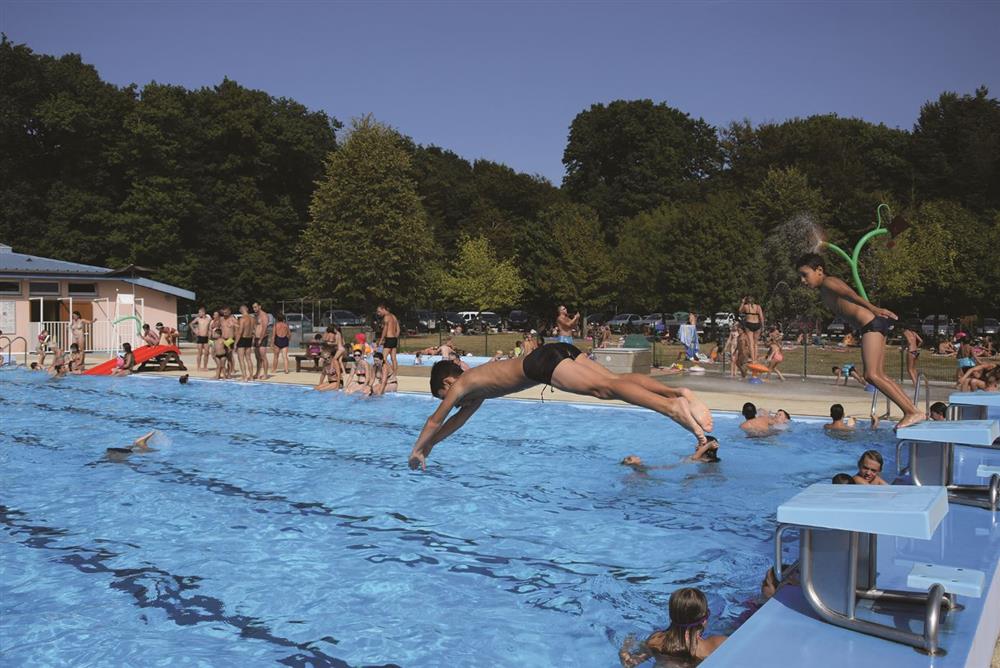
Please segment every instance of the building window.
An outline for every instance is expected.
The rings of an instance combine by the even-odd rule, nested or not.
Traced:
[[[69,320],[61,311],[61,302],[57,300],[40,300],[34,299],[30,301],[30,322],[40,322],[44,321],[49,322]]]
[[[68,283],[68,294],[71,296],[95,296],[97,292],[95,283]]]
[[[16,281],[0,281],[0,294],[13,294],[20,295],[21,291],[20,282]]]
[[[60,291],[58,282],[29,282],[29,292],[33,295],[58,295]]]

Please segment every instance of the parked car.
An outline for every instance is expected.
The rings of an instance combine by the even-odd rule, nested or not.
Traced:
[[[402,325],[405,330],[420,333],[426,333],[436,331],[438,324],[438,319],[436,314],[429,310],[421,309],[406,313],[402,319]]]
[[[494,312],[484,311],[478,314],[477,320],[481,329],[489,328],[490,331],[495,332],[499,332],[502,327],[502,321],[500,316]]]
[[[826,328],[827,335],[843,337],[850,329],[850,328],[844,319],[840,317],[836,317]]]
[[[294,332],[301,330],[305,334],[311,333],[313,329],[313,323],[310,317],[301,313],[286,313],[285,318],[290,330]]]
[[[461,315],[457,312],[447,312],[447,311],[441,314],[441,319],[443,326],[450,330],[459,325],[462,325],[464,330],[465,323]]]
[[[782,331],[786,340],[795,340],[799,335],[804,333],[808,335],[817,331],[817,323],[814,319],[808,318],[796,318],[788,322]]]
[[[640,328],[649,326],[652,329],[656,327],[657,323],[664,319],[665,314],[659,313],[651,313],[643,316],[638,325]],[[666,317],[670,317],[668,313]]]
[[[587,314],[584,318],[589,326],[597,326],[602,325],[608,322],[607,315],[602,313],[595,313],[593,314]]]
[[[947,315],[927,315],[923,320],[921,326],[921,334],[926,337],[942,336],[947,337],[953,336],[955,332],[955,324],[951,321]]]
[[[1000,330],[1000,321],[995,318],[983,318],[981,323],[976,330],[979,335],[996,335]]]
[[[341,309],[335,309],[325,313],[322,317],[321,322],[323,326],[334,324],[340,327],[355,327],[364,326],[365,322],[362,317],[350,311]]]
[[[528,329],[529,325],[529,316],[527,312],[523,310],[512,310],[508,316],[507,321],[507,328],[512,331],[524,331]]]
[[[628,333],[636,331],[640,326],[639,324],[642,319],[638,314],[626,313],[615,315],[607,324],[613,332],[620,333]]]
[[[736,321],[736,315],[730,312],[717,312],[706,324],[714,325],[717,329],[731,329]]]

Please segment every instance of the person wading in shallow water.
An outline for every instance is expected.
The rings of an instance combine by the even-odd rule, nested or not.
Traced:
[[[442,360],[432,367],[430,385],[432,394],[443,402],[427,420],[409,457],[410,468],[426,467],[426,459],[435,445],[462,427],[487,399],[500,397],[538,385],[549,385],[571,393],[605,399],[617,399],[661,413],[692,433],[697,438],[696,459],[719,445],[707,438],[705,432],[713,430],[712,417],[706,406],[689,390],[672,388],[641,374],[616,375],[590,359],[574,346],[560,342],[543,345],[525,357],[493,362],[465,371],[452,361]],[[455,415],[448,417],[453,407],[460,408]]]

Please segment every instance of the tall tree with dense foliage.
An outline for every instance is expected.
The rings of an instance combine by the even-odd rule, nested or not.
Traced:
[[[960,95],[951,92],[943,93],[936,101],[925,103],[913,132],[913,159],[915,164],[916,186],[923,197],[930,199],[944,198],[953,199],[974,210],[1000,209],[1000,100],[990,97],[988,89],[984,86],[977,89],[973,95]]]
[[[433,271],[436,291],[442,298],[453,303],[467,305],[479,311],[508,308],[518,304],[524,291],[524,282],[518,270],[512,261],[498,259],[486,237],[465,238],[459,245],[459,249],[449,271],[439,270]]]
[[[596,210],[608,236],[613,237],[616,224],[621,220],[673,200],[690,200],[699,197],[707,180],[717,173],[721,165],[721,154],[715,130],[711,125],[663,103],[655,103],[650,100],[619,100],[606,105],[597,103],[576,116],[572,122],[563,160],[567,172],[562,186],[573,200],[590,206]]]
[[[557,204],[542,213],[541,225],[546,228],[553,242],[553,254],[541,269],[539,279],[549,297],[549,309],[560,303],[572,309],[584,311],[599,311],[611,304],[618,291],[621,275],[613,260],[611,250],[605,240],[595,211],[588,207],[576,204]]]
[[[299,244],[300,268],[312,297],[332,298],[345,305],[358,306],[369,312],[381,300],[393,305],[412,305],[427,297],[427,276],[434,259],[431,234],[412,174],[412,160],[404,138],[395,130],[367,116],[353,120],[348,137],[340,148],[329,155],[325,175],[316,188],[310,207],[310,219]]]

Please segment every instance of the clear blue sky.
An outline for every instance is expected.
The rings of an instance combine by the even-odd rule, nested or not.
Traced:
[[[195,87],[216,85],[225,75],[244,85],[294,99],[344,121],[368,111],[421,143],[443,146],[471,160],[482,157],[562,182],[562,154],[573,116],[597,102],[651,97],[720,126],[745,117],[755,122],[832,112],[911,129],[922,104],[946,90],[970,93],[981,83],[1000,95],[1000,2],[357,2],[57,2],[0,0],[0,28],[10,39],[47,54],[79,53],[108,81],[118,84],[160,82]]]

